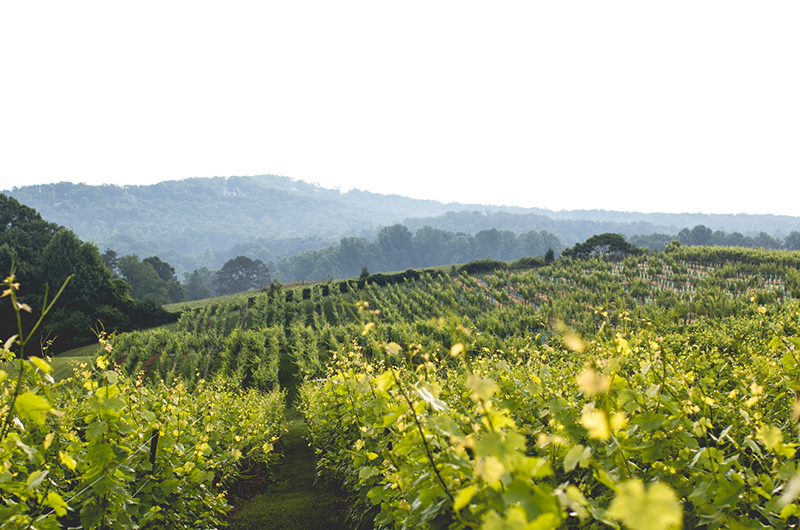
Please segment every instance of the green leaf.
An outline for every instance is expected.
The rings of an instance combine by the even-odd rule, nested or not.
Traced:
[[[29,360],[38,368],[45,373],[49,373],[52,371],[52,367],[44,359],[37,357],[31,357]]]
[[[4,350],[9,350],[10,348],[18,338],[18,335],[15,334],[6,340],[3,347]]]
[[[590,447],[585,447],[581,444],[577,444],[568,451],[564,459],[564,470],[567,472],[573,471],[580,462],[583,468],[591,457],[592,451]]]
[[[391,342],[385,346],[385,350],[389,355],[393,355],[395,356],[399,354],[402,350],[402,347],[398,344],[394,342]]]
[[[31,491],[38,488],[46,477],[50,471],[47,470],[36,470],[31,473],[28,477],[26,484],[26,490]]]
[[[102,435],[105,429],[105,422],[98,420],[92,423],[87,427],[86,432],[89,438],[89,439],[93,440]]]
[[[419,387],[417,390],[418,395],[434,410],[440,412],[446,411],[448,408],[447,404],[433,395],[430,390],[424,387]]]
[[[468,504],[477,492],[478,490],[478,486],[474,484],[458,491],[454,499],[453,510],[458,511]]]
[[[395,378],[391,371],[387,371],[375,377],[374,383],[378,389],[385,392],[394,387],[395,383]]]
[[[359,480],[365,480],[379,474],[378,468],[371,466],[366,466],[359,470]]]
[[[39,425],[43,425],[45,421],[46,412],[52,408],[48,400],[41,396],[28,392],[26,392],[19,395],[15,402],[15,408],[19,416],[29,418]]]
[[[76,469],[77,463],[69,454],[59,451],[59,460],[61,464],[73,471]]]
[[[619,486],[617,495],[613,500],[606,515],[614,519],[620,521],[633,530],[659,530],[678,529],[682,527],[682,507],[673,490],[665,484],[658,482],[651,484],[646,490],[643,482],[639,480],[631,480]]]
[[[763,443],[768,450],[772,450],[774,449],[783,442],[783,436],[781,431],[779,428],[771,426],[761,426],[756,433],[756,438]]]
[[[499,391],[499,386],[492,379],[484,378],[474,375],[470,375],[466,380],[465,384],[473,393],[473,399],[485,401],[490,399],[495,393]]]
[[[60,517],[66,515],[69,506],[57,492],[51,491],[46,496],[45,504],[51,507],[55,511],[56,515]]]
[[[664,414],[650,412],[646,412],[633,419],[632,423],[640,425],[646,432],[651,432],[659,428],[665,422],[667,418]]]

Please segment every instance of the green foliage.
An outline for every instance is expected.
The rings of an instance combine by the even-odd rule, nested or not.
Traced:
[[[129,295],[129,287],[124,281],[114,278],[94,245],[80,241],[73,232],[44,221],[37,212],[0,193],[0,243],[0,265],[15,271],[16,277],[25,287],[25,292],[20,294],[20,299],[32,307],[40,307],[50,287],[63,284],[67,277],[73,276],[61,304],[50,315],[45,325],[41,326],[34,342],[53,340],[52,351],[60,351],[88,343],[95,338],[94,329],[98,328],[127,330],[144,325],[161,324],[171,319],[160,308],[147,304],[137,304]],[[0,334],[10,337],[16,330],[16,318],[12,307],[4,303],[0,308]],[[25,313],[20,317],[25,327],[32,327],[36,319],[32,315]]]
[[[717,349],[718,339],[709,337],[709,346],[687,347],[687,337],[703,338],[701,330],[674,331],[665,338],[646,326],[623,333],[596,336],[590,344],[577,338],[563,341],[574,351],[530,347],[524,351],[473,356],[468,365],[452,362],[453,356],[474,348],[457,347],[419,357],[394,342],[384,342],[385,354],[370,358],[355,350],[336,357],[324,381],[308,381],[301,389],[303,409],[324,468],[335,473],[358,499],[357,512],[373,519],[377,527],[420,526],[456,528],[522,526],[553,528],[575,524],[600,529],[617,521],[629,528],[701,528],[775,526],[788,528],[794,515],[791,498],[780,492],[797,474],[792,460],[797,444],[786,442],[785,430],[794,422],[791,412],[797,398],[784,385],[796,385],[800,365],[786,351],[800,340],[774,331],[758,333],[744,332],[752,340],[740,355]],[[773,317],[788,325],[798,327],[798,304],[793,302]],[[744,326],[765,313],[758,309],[738,321]],[[770,369],[782,355],[785,373]],[[366,334],[381,332],[382,324],[365,326]],[[406,354],[420,364],[396,364]],[[777,390],[771,397],[764,395],[766,385]],[[729,368],[723,376],[718,367]]]
[[[270,276],[269,271],[264,263],[260,259],[252,260],[245,256],[239,256],[234,259],[228,261],[216,274],[215,284],[217,292],[222,295],[236,293],[258,288],[262,288],[270,283]]]
[[[101,428],[89,400],[116,384],[127,403],[151,403],[124,386],[131,376],[156,395],[158,419],[181,410],[209,385],[208,381],[250,388],[253,401],[275,386],[278,354],[285,351],[304,379],[300,404],[320,461],[320,474],[338,480],[350,494],[355,521],[381,528],[417,526],[423,528],[733,528],[793,527],[797,516],[797,393],[800,389],[800,305],[791,295],[797,269],[792,254],[674,246],[669,253],[561,260],[528,270],[493,268],[488,275],[462,271],[455,276],[411,271],[390,275],[373,275],[344,293],[332,283],[286,289],[279,284],[240,302],[184,311],[174,331],[119,334],[109,343],[109,359],[119,366],[111,371],[102,357],[99,372],[81,374],[74,406],[54,408],[74,415],[87,444]],[[46,393],[24,388],[14,413],[34,431],[54,423]],[[116,507],[124,505],[114,485],[136,491],[118,465],[135,452],[124,452],[103,464],[113,472],[109,489],[95,496]],[[108,444],[121,447],[125,435],[109,415],[102,424]],[[122,508],[138,525],[143,512]],[[27,473],[23,481],[35,484],[39,476]],[[177,503],[195,499],[186,489]],[[178,395],[178,403],[153,389]],[[148,423],[135,414],[129,424]]]
[[[191,301],[205,299],[211,297],[211,291],[203,282],[200,271],[196,270],[190,275],[186,286],[187,300]]]
[[[487,259],[481,259],[483,260],[478,260],[467,263],[457,268],[457,272],[465,272],[469,274],[477,274],[491,272],[500,269],[505,269],[509,266],[505,263],[500,261]]]
[[[25,332],[19,319],[18,332],[7,341],[0,355],[5,362],[0,374],[0,528],[160,528],[215,527],[223,524],[229,508],[225,493],[240,472],[255,462],[269,462],[278,433],[283,429],[283,392],[244,392],[221,379],[197,381],[191,393],[183,383],[144,385],[112,369],[104,355],[97,358],[96,367],[84,368],[76,378],[56,383],[50,375],[51,367],[48,358],[34,357],[24,358],[25,347],[58,297],[66,293],[66,283],[52,301],[47,301],[33,328]],[[31,309],[17,298],[19,286],[12,274],[4,282],[5,294],[18,314]],[[101,335],[104,351],[114,351],[110,343]],[[19,355],[8,350],[16,343]]]
[[[642,253],[642,250],[625,240],[624,236],[618,234],[606,233],[593,236],[582,243],[576,245],[569,249],[565,249],[562,253],[562,257],[573,257],[581,259],[587,259],[593,256],[605,256],[607,255],[620,258],[629,255],[638,255]]]

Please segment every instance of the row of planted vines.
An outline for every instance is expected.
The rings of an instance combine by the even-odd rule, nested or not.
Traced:
[[[474,354],[472,335],[468,333],[448,351],[433,356],[418,346],[384,342],[385,355],[368,359],[356,346],[337,356],[325,380],[308,381],[303,388],[303,408],[325,468],[339,475],[361,501],[356,512],[382,526],[394,527],[507,528],[604,527],[621,523],[628,528],[719,527],[757,528],[795,526],[800,478],[795,461],[798,371],[795,331],[800,317],[800,305],[795,302],[761,311],[753,306],[751,314],[723,323],[723,329],[693,330],[690,336],[677,331],[661,336],[646,325],[589,341],[568,333],[563,340],[565,347],[520,349],[513,353]],[[739,336],[742,342],[736,351],[714,346],[719,333]],[[380,334],[380,323],[369,331]]]
[[[364,524],[390,528],[632,528],[637,529],[794,527],[798,524],[800,481],[796,453],[800,367],[798,360],[800,305],[793,297],[792,270],[768,271],[778,282],[765,282],[759,263],[742,269],[728,261],[718,268],[705,266],[693,294],[643,281],[648,294],[639,297],[630,284],[647,266],[658,266],[652,262],[569,261],[521,274],[499,273],[481,278],[427,279],[422,284],[368,290],[359,309],[363,326],[360,333],[337,351],[324,377],[307,380],[302,389],[302,407],[321,461],[321,471],[338,477],[355,496],[353,516]],[[740,291],[720,296],[720,281],[730,278],[741,280]],[[673,274],[690,274],[701,266],[679,261]],[[557,318],[562,322],[555,333],[547,326]],[[424,320],[437,313],[448,318]]]
[[[46,364],[20,364],[21,377],[3,376],[5,475],[0,475],[9,527],[104,527],[210,527],[224,523],[225,491],[245,465],[270,460],[283,423],[284,392],[279,388],[279,357],[288,356],[304,379],[300,404],[320,458],[320,473],[340,481],[352,495],[353,522],[383,528],[651,528],[792,527],[798,523],[797,414],[800,279],[797,256],[722,249],[678,250],[622,259],[562,260],[527,271],[497,270],[489,274],[410,274],[406,281],[315,286],[285,291],[277,284],[244,303],[184,311],[174,330],[120,334],[109,339],[107,354],[68,382],[48,382]],[[149,453],[154,433],[159,433],[153,460]]]
[[[230,506],[226,493],[241,473],[274,460],[274,444],[284,428],[284,394],[280,391],[244,390],[235,379],[218,376],[144,380],[136,370],[146,370],[146,364],[131,364],[131,376],[108,359],[116,354],[111,342],[101,335],[104,350],[92,366],[84,366],[71,378],[57,382],[50,376],[51,366],[46,358],[24,355],[26,343],[33,331],[22,330],[3,345],[0,379],[0,528],[28,529],[69,528],[214,528],[224,525]],[[187,348],[184,342],[158,332],[135,344],[124,338],[128,360],[138,347],[148,352],[148,361],[161,371]],[[17,285],[11,276],[3,284],[18,310],[30,309],[16,302]]]

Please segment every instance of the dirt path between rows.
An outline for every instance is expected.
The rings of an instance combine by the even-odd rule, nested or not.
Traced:
[[[294,406],[299,381],[296,367],[283,358],[280,366],[281,386],[287,389],[287,408],[288,432],[283,435],[275,447],[284,456],[271,468],[268,484],[262,493],[246,501],[242,501],[235,507],[228,527],[235,530],[345,530],[349,527],[347,523],[347,499],[331,484],[325,484],[317,478],[316,468],[317,458],[309,444],[307,427],[303,417]]]

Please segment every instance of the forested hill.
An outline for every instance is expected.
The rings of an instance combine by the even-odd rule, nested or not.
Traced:
[[[596,210],[555,212],[541,208],[524,208],[447,203],[353,190],[346,192],[279,176],[262,176],[193,178],[144,186],[91,185],[66,183],[17,187],[5,193],[40,212],[45,218],[71,229],[83,239],[94,242],[100,249],[111,248],[119,254],[156,255],[174,265],[179,273],[203,266],[218,268],[227,260],[240,255],[258,256],[265,261],[282,259],[339,244],[342,238],[354,236],[374,241],[383,227],[401,223],[414,233],[425,226],[470,235],[493,229],[521,234],[546,231],[568,246],[599,233],[614,232],[630,237],[645,235],[649,237],[635,244],[660,249],[683,229],[700,225],[711,230],[755,236],[761,232],[782,239],[792,232],[800,231],[800,217],[764,215],[645,214]],[[547,196],[540,201],[546,206]]]
[[[4,193],[34,208],[46,218],[72,229],[82,238],[126,252],[131,249],[123,248],[135,241],[157,247],[149,250],[163,251],[172,250],[182,254],[195,254],[207,249],[228,249],[233,243],[245,241],[251,236],[275,237],[283,239],[297,237],[338,238],[344,235],[361,235],[362,231],[399,222],[406,218],[441,214],[455,207],[436,202],[382,195],[356,190],[344,193],[284,177],[263,175],[251,177],[233,177],[193,178],[144,186],[89,185],[66,183],[17,187]]]

